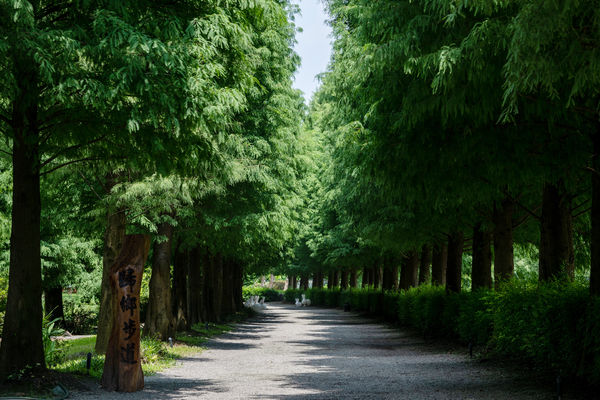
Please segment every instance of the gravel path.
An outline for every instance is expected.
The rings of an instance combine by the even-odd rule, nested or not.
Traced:
[[[88,392],[72,393],[71,398],[94,399],[359,399],[553,399],[552,392],[539,387],[525,376],[473,360],[440,344],[428,344],[418,337],[385,327],[370,320],[336,309],[301,308],[279,303],[271,303],[263,316],[237,326],[235,330],[209,342],[207,351],[185,359],[177,366],[157,375],[146,378],[144,390],[133,394],[109,393],[99,390]]]

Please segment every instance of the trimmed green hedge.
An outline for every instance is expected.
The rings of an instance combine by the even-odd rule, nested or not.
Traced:
[[[600,298],[589,296],[587,286],[581,283],[561,284],[557,283],[549,284],[514,283],[505,285],[501,291],[482,290],[448,295],[442,287],[423,286],[406,291],[384,293],[372,289],[330,290],[325,289],[289,290],[284,293],[285,301],[292,302],[304,292],[314,305],[340,307],[347,303],[353,310],[384,318],[399,325],[416,329],[425,337],[442,337],[486,347],[494,355],[520,359],[552,374],[561,371],[562,376],[582,378],[592,384],[600,384]]]
[[[283,292],[278,290],[261,287],[247,286],[242,287],[242,296],[245,302],[250,296],[258,296],[265,297],[265,301],[268,302],[274,301],[278,301],[282,300]]]

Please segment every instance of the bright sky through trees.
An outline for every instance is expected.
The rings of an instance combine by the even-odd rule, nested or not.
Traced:
[[[295,76],[293,86],[303,91],[305,95],[306,102],[308,103],[319,84],[316,75],[325,71],[330,58],[331,50],[331,28],[326,22],[327,17],[320,0],[300,0],[298,3],[301,9],[301,15],[296,16],[296,25],[300,27],[304,30],[296,35],[297,43],[294,50],[300,55],[302,62]]]

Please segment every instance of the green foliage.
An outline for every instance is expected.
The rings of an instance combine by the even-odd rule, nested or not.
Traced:
[[[93,334],[97,326],[98,320],[99,307],[98,304],[85,302],[86,297],[78,294],[74,294],[70,295],[63,295],[64,321],[64,328],[73,334]]]
[[[64,329],[60,328],[56,325],[60,320],[60,318],[50,320],[50,314],[45,314],[42,321],[42,337],[45,361],[48,366],[54,365],[64,359],[64,353],[59,342],[52,338],[64,334]]]

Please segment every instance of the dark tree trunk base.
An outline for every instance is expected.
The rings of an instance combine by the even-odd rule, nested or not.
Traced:
[[[449,236],[448,245],[448,254],[446,278],[446,290],[450,292],[460,292],[462,284],[462,259],[464,240],[464,236],[462,232],[457,232]]]
[[[102,379],[102,387],[108,391],[133,392],[143,389],[144,383],[140,354],[140,327],[139,298],[144,267],[150,245],[150,237],[143,235],[127,235],[125,240],[122,251],[111,269],[111,283],[114,311],[112,330],[107,349]]]
[[[491,288],[492,283],[491,278],[491,233],[483,231],[480,224],[475,226],[473,234],[472,267],[472,291],[481,288]]]
[[[540,228],[539,267],[539,277],[540,281],[550,281],[556,279],[573,279],[574,275],[574,265],[573,232],[570,200],[562,188],[562,184],[555,185],[547,183],[544,187],[543,193],[542,214]]]
[[[416,287],[418,283],[419,260],[418,253],[414,251],[410,251],[407,257],[403,260],[401,268],[399,289],[403,290],[407,290],[412,287]]]
[[[419,273],[419,285],[426,284],[430,282],[431,276],[431,250],[429,246],[423,244],[421,251],[421,255]]]
[[[493,218],[494,222],[493,238],[494,252],[494,283],[496,290],[500,287],[503,281],[513,278],[514,270],[513,230],[512,219],[514,208],[514,202],[507,198],[502,201],[500,208],[494,207],[494,214]]]
[[[447,246],[444,242],[444,244],[436,245],[433,247],[432,260],[432,285],[445,286],[446,282],[447,260],[448,257]]]

